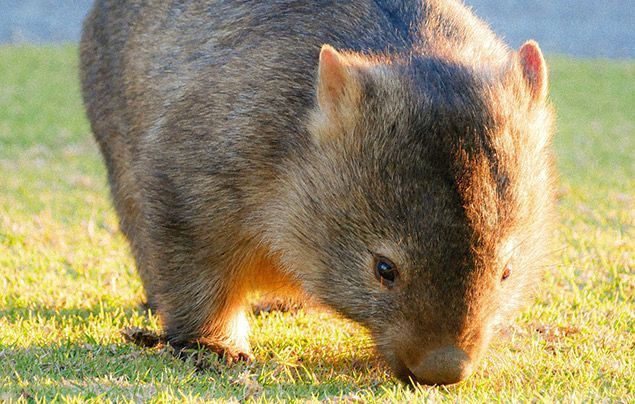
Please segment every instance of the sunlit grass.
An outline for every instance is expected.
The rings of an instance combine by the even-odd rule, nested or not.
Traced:
[[[553,99],[559,115],[555,144],[560,175],[559,225],[556,264],[549,269],[534,301],[493,345],[477,373],[460,386],[409,389],[394,381],[368,348],[370,340],[361,328],[325,313],[310,311],[286,314],[276,312],[252,318],[252,342],[257,360],[254,364],[228,367],[218,364],[208,371],[196,372],[193,365],[176,360],[160,349],[141,349],[125,342],[119,331],[128,326],[159,327],[157,318],[137,309],[143,293],[124,239],[117,231],[117,220],[109,201],[104,169],[84,118],[78,89],[76,48],[0,47],[0,399],[41,398],[157,399],[161,400],[250,398],[282,399],[415,400],[481,401],[488,400],[635,401],[635,237],[634,233],[635,179],[635,62],[582,61],[559,57],[550,58]]]

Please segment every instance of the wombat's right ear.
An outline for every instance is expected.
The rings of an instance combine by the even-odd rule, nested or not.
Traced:
[[[525,43],[520,49],[518,53],[523,75],[529,87],[533,101],[544,100],[547,95],[548,81],[548,76],[546,63],[537,42],[530,40]]]
[[[320,51],[317,84],[317,97],[318,105],[322,111],[328,114],[337,110],[345,103],[350,103],[356,92],[354,88],[355,87],[352,67],[345,56],[341,54],[330,45],[323,45]]]

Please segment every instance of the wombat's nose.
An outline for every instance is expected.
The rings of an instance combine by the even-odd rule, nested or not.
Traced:
[[[410,370],[416,378],[418,382],[426,384],[451,384],[459,382],[468,377],[472,371],[472,365],[469,357],[466,352],[458,348],[452,347],[445,347],[436,350],[426,355],[420,363]]]

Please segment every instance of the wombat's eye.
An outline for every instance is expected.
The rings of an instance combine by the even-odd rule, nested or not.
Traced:
[[[382,285],[391,288],[395,281],[398,276],[398,272],[395,267],[395,265],[388,259],[384,257],[375,257],[375,275]]]
[[[511,274],[511,266],[507,265],[504,270],[501,277],[501,281],[508,279]]]

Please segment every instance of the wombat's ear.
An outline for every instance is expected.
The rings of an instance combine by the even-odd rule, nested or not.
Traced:
[[[351,72],[351,67],[345,56],[341,54],[331,46],[324,44],[320,50],[317,84],[317,99],[320,109],[325,112],[334,110],[345,101],[345,98],[351,96],[350,92],[353,80]]]
[[[519,53],[519,59],[523,75],[529,87],[533,101],[543,100],[547,96],[548,78],[547,67],[543,56],[537,42],[530,40],[521,46]]]

